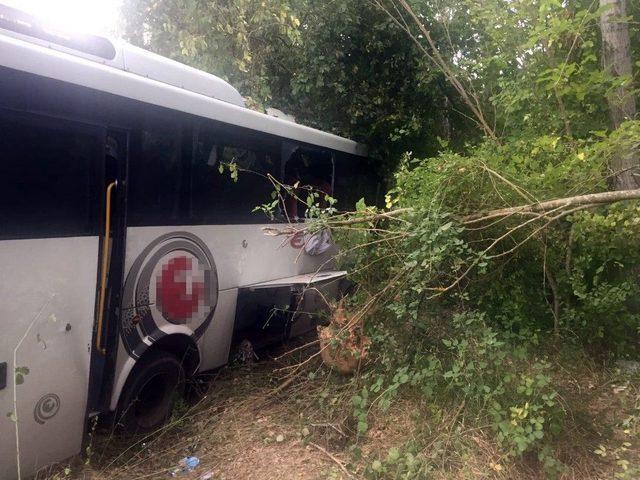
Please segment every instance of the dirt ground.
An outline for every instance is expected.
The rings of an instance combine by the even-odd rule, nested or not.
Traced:
[[[426,443],[421,453],[428,456],[438,443],[444,454],[429,457],[435,469],[427,475],[414,478],[445,479],[545,479],[536,459],[524,457],[521,461],[507,464],[492,438],[475,427],[466,427],[455,411],[443,413],[438,419],[432,418],[430,406],[417,398],[401,398],[386,412],[371,412],[370,428],[365,436],[357,437],[350,407],[353,386],[348,379],[330,371],[316,358],[306,363],[301,371],[290,368],[314,353],[313,348],[296,352],[296,358],[277,359],[282,350],[264,353],[260,362],[253,365],[227,367],[205,379],[209,391],[194,404],[178,404],[170,423],[160,432],[141,438],[124,438],[109,430],[99,429],[92,433],[89,449],[84,456],[39,475],[38,480],[119,480],[170,479],[181,459],[187,456],[198,457],[200,464],[192,472],[175,477],[187,480],[344,480],[356,478],[373,478],[367,466],[375,459],[383,459],[391,448],[404,446],[418,438]],[[638,384],[614,381],[594,372],[585,372],[584,377],[568,376],[564,401],[583,405],[583,409],[572,411],[572,427],[560,436],[557,449],[568,468],[559,479],[579,479],[640,478],[632,476],[615,476],[622,472],[620,461],[627,459],[631,465],[640,465],[640,451],[635,443],[622,452],[619,448],[624,439],[619,425],[633,408],[640,408]],[[606,456],[594,454],[601,444],[606,446]]]
[[[203,380],[208,387],[208,392],[192,404],[183,403],[178,405],[169,424],[161,431],[149,436],[135,439],[123,437],[114,431],[97,427],[92,434],[88,452],[66,464],[57,466],[40,473],[36,478],[52,480],[71,479],[104,480],[163,479],[172,478],[172,472],[178,468],[180,460],[187,456],[198,457],[200,463],[192,472],[175,476],[187,480],[244,480],[353,478],[343,471],[346,461],[340,451],[331,451],[331,445],[325,442],[324,430],[331,427],[310,420],[300,402],[309,397],[299,373],[289,377],[289,371],[274,371],[285,364],[272,358],[282,353],[282,348],[263,353],[267,358],[253,365],[227,367]],[[291,385],[281,389],[283,381]]]

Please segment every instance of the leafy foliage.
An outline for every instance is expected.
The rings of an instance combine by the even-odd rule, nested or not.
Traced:
[[[352,300],[355,311],[376,297],[378,307],[368,313],[368,331],[378,358],[378,368],[362,377],[364,384],[354,397],[353,414],[359,433],[367,432],[372,408],[388,409],[399,392],[414,391],[427,400],[447,405],[449,410],[460,408],[481,424],[490,425],[495,440],[509,457],[536,450],[542,465],[551,476],[564,468],[548,447],[565,427],[565,416],[558,403],[558,388],[544,344],[572,343],[606,359],[617,356],[637,356],[640,333],[637,272],[639,208],[636,204],[621,204],[574,212],[556,220],[508,218],[476,225],[463,222],[467,214],[575,193],[604,191],[607,187],[606,172],[607,158],[622,144],[637,150],[637,122],[628,122],[618,131],[579,141],[561,136],[542,135],[532,142],[514,141],[500,146],[488,140],[464,155],[448,151],[423,160],[405,156],[395,177],[395,187],[387,196],[387,207],[413,209],[401,218],[373,222],[356,232],[335,230],[344,246],[343,267],[352,270],[361,288]],[[413,472],[395,457],[370,466],[371,478],[387,478],[391,471]],[[427,468],[431,462],[421,456],[411,468]],[[376,210],[360,203],[357,215],[369,215]],[[315,220],[331,227],[331,218]]]
[[[247,99],[248,105],[259,110],[269,106],[282,108],[303,123],[365,142],[384,165],[380,170],[389,170],[402,152],[409,150],[423,154],[434,153],[439,145],[436,137],[451,138],[453,129],[472,132],[468,119],[455,113],[460,107],[437,71],[422,59],[415,47],[383,12],[366,0],[323,2],[303,0],[205,2],[200,0],[125,0],[124,30],[129,41],[180,61],[218,75],[232,83]],[[457,122],[451,122],[450,116],[456,116]]]
[[[208,2],[200,0],[157,1],[143,0],[128,0],[124,6],[125,30],[129,39],[135,43],[152,49],[164,55],[222,76],[252,100],[259,103],[271,97],[269,86],[271,77],[267,67],[287,50],[296,46],[300,42],[299,32],[300,20],[292,11],[286,1],[274,1],[240,0],[229,2]]]

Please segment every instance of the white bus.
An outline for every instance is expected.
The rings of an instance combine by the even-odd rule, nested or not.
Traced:
[[[364,195],[366,156],[362,146],[350,140],[247,109],[239,92],[221,79],[135,47],[96,36],[65,35],[44,27],[27,14],[0,5],[0,326],[0,480],[24,477],[44,466],[80,452],[88,418],[100,414],[118,416],[118,421],[136,431],[154,430],[169,416],[171,395],[183,388],[185,378],[227,364],[232,342],[246,338],[259,342],[271,336],[293,335],[310,326],[309,312],[322,303],[309,285],[332,294],[345,272],[331,270],[335,248],[313,255],[304,250],[305,239],[264,236],[262,226],[271,225],[264,214],[253,212],[255,206],[269,200],[273,187],[264,176],[268,173],[284,182],[292,161],[298,174],[305,168],[347,203]],[[230,161],[242,169],[237,183],[218,167]]]

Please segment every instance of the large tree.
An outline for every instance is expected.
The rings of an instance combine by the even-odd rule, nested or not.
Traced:
[[[616,87],[612,89],[607,97],[611,127],[617,130],[624,121],[636,119],[636,101],[633,86],[633,71],[629,30],[625,0],[599,0],[602,10],[601,19],[602,41],[602,59],[604,68],[617,82]],[[620,190],[638,188],[640,184],[640,159],[635,152],[623,150],[613,157],[610,165],[613,172],[613,187]]]

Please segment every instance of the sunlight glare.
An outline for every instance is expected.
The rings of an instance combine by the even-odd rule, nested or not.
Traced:
[[[117,35],[118,30],[119,12],[123,0],[0,0],[4,4],[24,11],[40,18],[47,23],[68,31],[99,34],[112,36]]]

